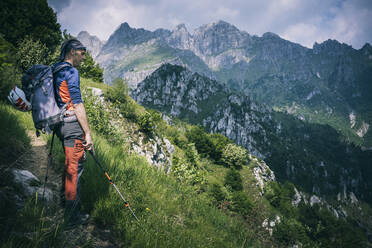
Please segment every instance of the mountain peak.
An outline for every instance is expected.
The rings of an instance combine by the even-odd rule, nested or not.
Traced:
[[[228,29],[238,30],[235,26],[225,21],[221,20],[218,21],[218,22],[210,24],[210,27],[217,29],[221,29],[225,30]]]
[[[89,32],[85,31],[80,31],[78,35],[78,37],[85,36],[90,36]]]
[[[201,26],[195,30],[195,33],[203,32],[208,31],[219,31],[223,32],[228,30],[231,31],[239,31],[240,30],[233,25],[225,21],[221,20],[219,20],[219,21],[204,25]]]
[[[121,24],[119,28],[119,29],[128,30],[129,29],[130,31],[131,28],[127,22],[125,22]]]
[[[372,54],[372,46],[368,43],[367,43],[359,50],[361,51],[366,55],[367,55],[371,56]]]
[[[216,25],[227,26],[233,26],[233,25],[223,20],[219,20],[216,24]]]
[[[263,34],[262,37],[265,38],[280,38],[280,36],[274,33],[270,32],[267,32]]]
[[[327,53],[330,55],[342,55],[348,50],[352,49],[352,47],[351,46],[344,43],[340,43],[339,41],[333,39],[329,39],[319,44],[319,43],[316,42],[314,43],[313,48],[314,53],[326,52]]]
[[[176,31],[183,30],[187,31],[186,25],[183,23],[179,24],[175,27],[174,31],[175,30]]]
[[[362,48],[362,50],[368,49],[366,50],[368,50],[372,49],[372,47],[368,42],[366,43],[365,44]]]

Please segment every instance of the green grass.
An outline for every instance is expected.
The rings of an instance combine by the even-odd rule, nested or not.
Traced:
[[[0,164],[2,166],[9,165],[21,156],[30,147],[30,139],[27,135],[27,130],[32,130],[34,125],[33,124],[30,112],[26,113],[18,111],[6,102],[0,102]]]
[[[116,237],[123,246],[138,247],[250,247],[257,242],[252,230],[242,228],[245,224],[241,217],[228,216],[215,207],[210,205],[210,200],[204,196],[196,193],[192,186],[181,184],[173,178],[148,165],[144,159],[135,155],[127,155],[120,146],[113,147],[99,136],[95,136],[95,141],[98,158],[106,167],[109,174],[123,194],[131,204],[132,208],[140,220],[138,224],[120,199],[118,195],[91,158],[88,161],[84,175],[84,182],[82,195],[85,209],[91,211],[94,219],[99,225],[113,229]]]
[[[105,92],[106,92],[109,86],[107,84],[103,83],[96,82],[91,79],[83,78],[82,77],[80,81],[82,89],[85,89],[89,87],[93,87],[101,89]]]

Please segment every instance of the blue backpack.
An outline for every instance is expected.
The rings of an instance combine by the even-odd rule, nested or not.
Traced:
[[[53,75],[65,67],[70,66],[67,64],[63,64],[55,68],[50,66],[37,64],[28,69],[22,78],[22,89],[24,92],[27,100],[31,102],[32,108],[32,116],[37,135],[39,136],[39,131],[49,134],[52,131],[63,121],[67,107],[70,102],[68,102],[61,108],[59,108],[56,102]]]

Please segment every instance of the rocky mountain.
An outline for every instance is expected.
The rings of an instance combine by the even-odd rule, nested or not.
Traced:
[[[131,28],[127,23],[123,23],[110,37],[101,50],[96,60],[104,69],[104,74],[105,82],[109,83],[114,79],[118,77],[126,79],[131,88],[136,88],[137,84],[158,68],[164,63],[170,63],[185,66],[191,70],[211,76],[212,74],[201,58],[197,56],[192,52],[188,50],[182,50],[168,45],[165,38],[171,35],[171,31],[160,29],[153,32],[142,29]]]
[[[101,42],[97,36],[93,36],[88,33],[87,31],[82,31],[78,34],[77,39],[79,40],[85,45],[92,56],[94,59],[99,53],[104,43],[102,41]]]
[[[201,124],[210,132],[220,133],[230,138],[240,145],[244,146],[252,153],[264,159],[275,173],[280,181],[290,180],[308,192],[320,194],[347,197],[352,192],[359,198],[371,202],[370,184],[367,175],[371,173],[369,166],[372,160],[372,153],[342,142],[340,134],[329,126],[307,123],[286,114],[270,110],[270,108],[257,103],[243,94],[236,93],[222,84],[176,65],[165,64],[149,76],[132,91],[132,97],[138,102],[146,107],[153,108],[195,124]]]
[[[159,29],[152,32],[147,30],[131,28],[128,23],[124,23],[113,33],[108,41],[102,48],[96,59],[105,70],[104,76],[107,84],[117,77],[125,78],[132,89],[164,63],[181,65],[193,71],[224,83],[234,90],[241,91],[259,102],[264,103],[277,110],[291,114],[301,119],[315,123],[328,124],[345,134],[346,139],[362,146],[366,149],[372,148],[372,132],[370,128],[372,121],[372,98],[371,94],[372,56],[371,45],[367,43],[363,48],[357,50],[346,44],[342,44],[334,40],[328,40],[320,44],[315,43],[312,49],[307,48],[295,43],[285,40],[273,33],[268,32],[259,37],[240,30],[233,25],[223,21],[200,26],[191,34],[184,24],[177,25],[173,31]]]

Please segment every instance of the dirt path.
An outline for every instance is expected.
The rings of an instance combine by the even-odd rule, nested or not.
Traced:
[[[114,248],[120,246],[113,244],[111,232],[108,230],[103,230],[99,228],[91,221],[86,225],[81,225],[67,231],[63,232],[64,240],[68,241],[68,247],[85,247],[89,243],[88,247],[103,248]],[[44,182],[48,161],[48,157],[49,147],[47,147],[47,143],[42,136],[36,138],[35,132],[31,131],[28,131],[28,135],[31,139],[31,152],[23,159],[22,164],[23,164],[22,168],[31,172],[42,182]],[[53,215],[48,217],[52,219],[57,223],[63,219],[63,210],[59,205],[59,196],[61,181],[61,172],[55,169],[55,163],[48,171],[48,180],[47,187],[51,189],[53,193],[54,202],[48,203],[48,207],[56,210]]]
[[[36,133],[32,131],[28,131],[28,135],[31,139],[31,150],[30,154],[26,160],[25,164],[27,167],[26,169],[33,173],[33,174],[43,182],[45,178],[48,161],[48,157],[49,147],[47,147],[47,143],[42,136],[36,137]],[[48,180],[47,187],[51,189],[56,199],[59,193],[60,187],[60,181],[61,174],[51,165],[48,171]]]

